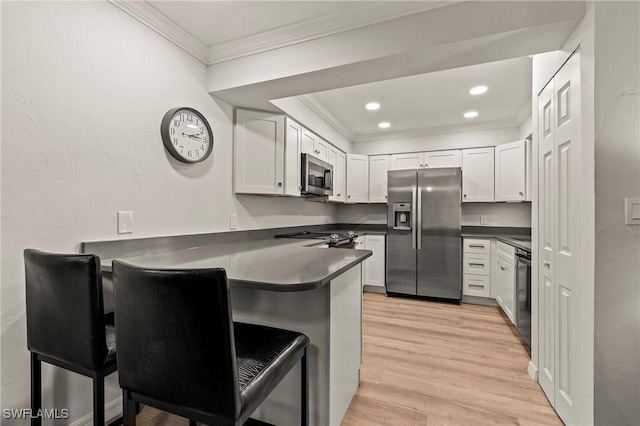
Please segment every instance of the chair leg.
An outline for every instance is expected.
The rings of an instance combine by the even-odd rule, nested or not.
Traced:
[[[42,407],[41,372],[41,362],[38,358],[37,354],[31,352],[31,412],[34,416]],[[41,426],[43,420],[38,416],[31,417],[31,426]]]
[[[101,373],[97,373],[93,378],[93,422],[94,426],[104,426],[105,422],[104,383],[104,375]]]
[[[309,368],[308,363],[307,348],[305,348],[303,356],[301,360],[301,426],[309,426]]]
[[[131,399],[129,391],[123,389],[123,426],[136,426],[136,417],[137,409],[140,405],[138,403],[134,403]]]

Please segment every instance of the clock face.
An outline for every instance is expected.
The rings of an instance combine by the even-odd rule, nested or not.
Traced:
[[[161,133],[164,145],[169,152],[177,159],[183,162],[192,163],[203,161],[211,154],[213,146],[213,136],[210,125],[206,120],[198,111],[185,107],[169,110],[165,115],[161,124]]]

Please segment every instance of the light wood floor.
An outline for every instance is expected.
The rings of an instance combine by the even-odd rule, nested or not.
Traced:
[[[539,386],[528,377],[527,370],[529,357],[514,329],[499,308],[466,304],[456,305],[403,298],[393,298],[365,292],[363,312],[363,363],[361,371],[361,384],[345,416],[342,426],[407,425],[562,425]],[[173,426],[189,424],[185,420],[146,406],[138,416],[138,426]]]

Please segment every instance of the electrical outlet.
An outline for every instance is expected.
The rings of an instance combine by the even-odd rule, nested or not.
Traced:
[[[480,218],[480,224],[482,225],[486,225],[488,224],[488,220],[487,216],[485,216],[481,215]]]
[[[133,211],[118,211],[117,214],[118,234],[133,233]]]
[[[236,214],[230,214],[229,217],[229,227],[232,231],[233,230],[238,228],[238,218]]]

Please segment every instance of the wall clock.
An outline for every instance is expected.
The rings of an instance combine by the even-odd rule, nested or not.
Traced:
[[[164,145],[171,155],[181,162],[190,163],[195,163],[203,161],[211,154],[213,146],[213,136],[211,128],[209,124],[202,114],[194,109],[186,107],[180,107],[169,110],[164,116],[161,123],[161,134]]]

